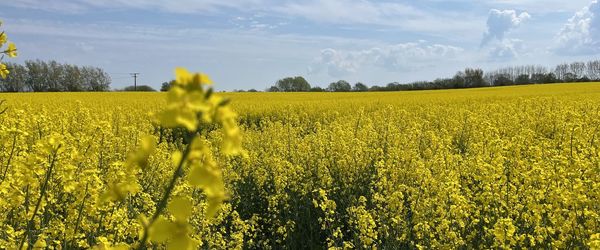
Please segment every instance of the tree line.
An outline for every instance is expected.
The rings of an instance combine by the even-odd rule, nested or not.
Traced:
[[[327,88],[322,88],[318,86],[311,87],[311,86],[304,78],[300,76],[294,77],[289,77],[278,80],[276,84],[267,89],[268,92],[322,92],[326,91],[335,92],[363,91],[368,91],[369,89],[365,84],[358,82],[352,85],[348,82],[344,80],[338,80],[340,81],[330,83]]]
[[[266,91],[271,92],[318,92],[327,91],[331,92],[392,91],[468,88],[498,86],[520,85],[525,84],[540,84],[570,82],[585,82],[600,81],[600,60],[594,60],[585,62],[562,63],[551,69],[544,66],[536,65],[527,65],[506,67],[487,72],[477,68],[467,68],[463,71],[457,72],[453,77],[447,78],[439,78],[432,81],[418,81],[407,83],[392,82],[384,86],[373,85],[369,87],[359,81],[353,85],[344,80],[340,80],[329,84],[327,88],[323,88],[316,86],[312,87],[304,78],[300,76],[283,78],[277,81],[273,86],[269,87]]]
[[[89,91],[110,91],[111,77],[102,68],[87,66],[80,66],[69,64],[59,63],[55,61],[51,61],[47,62],[39,60],[28,60],[23,65],[14,63],[7,63],[6,65],[10,72],[5,79],[0,79],[0,91],[5,92],[34,92]]]

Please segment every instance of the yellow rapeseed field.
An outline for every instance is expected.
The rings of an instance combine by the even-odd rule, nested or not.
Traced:
[[[358,249],[551,248],[600,248],[600,83],[576,83],[433,91],[361,93],[211,93],[204,75],[189,75],[183,71],[178,73],[178,87],[168,93],[36,93],[0,94],[1,109],[8,108],[0,117],[0,248],[12,249],[20,247],[68,249],[94,247],[100,249],[118,248],[293,249]]]

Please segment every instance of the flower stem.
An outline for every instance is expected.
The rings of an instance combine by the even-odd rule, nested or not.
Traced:
[[[168,201],[177,181],[183,173],[183,166],[188,155],[189,155],[191,148],[191,144],[187,144],[185,149],[180,160],[176,169],[161,199],[158,204],[157,208],[150,221],[147,225],[144,225],[144,233],[140,241],[140,245],[136,249],[140,250],[146,248],[146,242],[148,239],[148,230],[160,215],[166,207]]]

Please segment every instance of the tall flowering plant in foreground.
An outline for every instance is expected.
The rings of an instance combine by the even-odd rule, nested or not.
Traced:
[[[10,71],[7,67],[2,61],[3,60],[5,55],[6,55],[12,58],[17,56],[17,51],[16,46],[13,42],[8,42],[8,38],[5,32],[3,30],[0,34],[0,78],[4,79],[8,75]],[[7,108],[2,109],[0,106],[0,114],[5,113]],[[0,100],[0,105],[4,104],[4,100]],[[8,45],[5,49],[4,46],[7,42],[9,44]],[[2,25],[2,21],[0,21],[0,28]]]
[[[0,55],[1,53],[0,60],[0,77],[4,79],[9,74],[9,70],[6,65],[2,63],[4,56],[12,57],[16,57],[17,56],[17,52],[16,45],[13,43],[8,41],[8,37],[4,31],[3,31],[1,32],[0,33]],[[5,49],[4,45],[8,43],[8,45]],[[2,21],[0,21],[0,28],[2,25]]]
[[[206,214],[208,218],[214,217],[222,203],[227,198],[222,177],[222,172],[211,150],[209,142],[201,136],[202,130],[212,125],[217,125],[222,128],[223,136],[221,150],[224,155],[237,155],[241,153],[241,134],[236,122],[236,115],[229,107],[228,100],[215,95],[211,86],[212,82],[207,75],[200,73],[193,74],[182,68],[176,68],[176,82],[167,94],[167,107],[155,116],[162,127],[186,129],[189,142],[182,151],[176,151],[172,153],[172,159],[173,173],[154,212],[150,217],[140,216],[142,228],[136,249],[144,249],[150,244],[166,244],[168,249],[194,249],[198,245],[190,236],[194,230],[188,223],[192,208],[192,198],[182,194],[176,191],[190,187],[201,188],[206,198]],[[129,156],[125,164],[127,174],[121,179],[112,184],[104,197],[105,200],[123,200],[127,195],[140,191],[136,173],[146,170],[149,157],[155,149],[156,143],[152,137],[148,136],[142,139],[140,148]],[[110,244],[105,244],[101,241],[99,248],[108,248]]]

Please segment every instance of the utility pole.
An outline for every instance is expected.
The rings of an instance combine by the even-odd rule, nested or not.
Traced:
[[[141,73],[130,73],[130,74],[134,79],[134,91],[137,91],[137,76]]]

